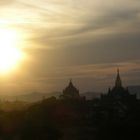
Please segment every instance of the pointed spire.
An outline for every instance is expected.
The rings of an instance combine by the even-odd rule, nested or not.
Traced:
[[[70,79],[69,86],[73,86],[72,79]]]
[[[119,67],[117,70],[117,71],[118,76],[120,72],[119,71]]]
[[[115,87],[122,87],[122,82],[120,76],[120,72],[118,68],[117,71],[117,76],[115,84]]]

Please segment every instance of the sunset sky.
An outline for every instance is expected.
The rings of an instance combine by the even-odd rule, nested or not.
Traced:
[[[18,42],[18,46],[26,56],[26,58],[18,64],[15,70],[5,74],[1,73],[0,76],[0,94],[24,94],[32,92],[43,92],[62,91],[68,83],[69,79],[72,79],[81,92],[88,91],[105,91],[109,86],[113,86],[117,68],[120,68],[122,78],[124,85],[140,85],[140,0],[116,0],[118,1],[110,0],[57,0],[0,0],[0,29],[9,29],[17,31],[20,38]],[[3,47],[1,43],[0,41],[0,46]]]

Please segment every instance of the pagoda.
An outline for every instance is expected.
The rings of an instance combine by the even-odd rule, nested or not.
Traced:
[[[63,93],[60,97],[60,98],[67,99],[79,99],[80,98],[79,91],[73,84],[71,79],[68,85],[63,91]]]
[[[115,85],[112,89],[110,88],[109,87],[108,93],[104,95],[104,94],[101,95],[101,99],[105,100],[103,99],[105,99],[109,101],[109,100],[113,100],[128,101],[132,101],[136,100],[136,95],[131,95],[128,90],[128,88],[124,88],[122,85],[122,81],[120,75],[119,68],[117,71],[117,76],[115,81]]]

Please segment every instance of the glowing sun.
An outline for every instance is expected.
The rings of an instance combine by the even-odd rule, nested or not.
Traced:
[[[8,29],[0,29],[0,72],[6,72],[14,68],[15,68],[15,67],[19,62],[22,57],[22,53],[18,46],[19,41],[19,37],[20,35],[16,30]]]

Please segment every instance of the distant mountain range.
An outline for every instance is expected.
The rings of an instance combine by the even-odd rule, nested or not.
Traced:
[[[32,93],[20,95],[10,95],[12,96],[8,95],[0,95],[0,100],[5,101],[16,101],[16,100],[20,101],[35,102],[41,100],[45,98],[50,98],[48,97],[55,96],[57,98],[63,93],[59,92],[54,92],[46,93],[34,92]],[[85,96],[87,100],[88,99],[92,99],[100,96],[100,93],[94,92],[87,92],[79,94],[82,96]]]
[[[4,101],[8,100],[9,101],[13,101],[20,100],[18,101],[22,100],[20,101],[35,102],[41,100],[44,98],[48,98],[52,96],[55,96],[57,98],[63,93],[59,92],[55,92],[45,93],[36,92],[32,92],[32,93],[21,95],[12,95],[14,96],[6,95],[0,95],[0,100]],[[80,94],[81,96],[85,96],[86,98],[86,99],[90,100],[88,99],[93,99],[99,97],[100,97],[101,93],[97,92],[85,92]],[[140,99],[140,85],[136,86],[128,86],[129,92],[132,94],[136,94],[138,99]]]
[[[4,100],[13,101],[17,100],[21,101],[34,102],[41,100],[44,98],[48,98],[52,96],[59,97],[59,95],[62,93],[59,92],[45,93],[34,92],[32,93],[20,95],[12,95],[14,96],[6,95],[0,95],[0,100]]]

